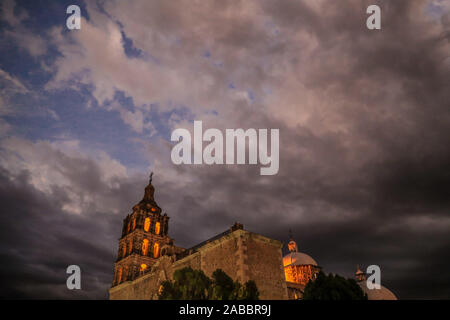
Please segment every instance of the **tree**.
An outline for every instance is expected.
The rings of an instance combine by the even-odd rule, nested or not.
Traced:
[[[222,269],[218,269],[213,272],[212,277],[213,282],[211,300],[234,300],[235,294],[235,290],[236,284]]]
[[[211,281],[201,270],[195,270],[189,267],[188,267],[174,271],[174,282],[166,281],[162,282],[162,289],[159,298],[163,300],[203,300],[208,299],[210,293]]]
[[[244,285],[244,289],[242,297],[241,295],[241,300],[259,300],[259,292],[257,288],[256,283],[252,280],[248,280]]]
[[[174,271],[173,281],[164,281],[159,295],[159,299],[164,300],[203,300],[207,299],[212,300],[258,300],[259,296],[259,292],[255,282],[251,280],[242,285],[237,281],[233,281],[223,270],[219,269],[215,270],[212,275],[212,279],[208,278],[202,270],[195,270],[189,267]]]
[[[354,279],[346,279],[342,276],[330,274],[326,275],[322,272],[320,272],[315,280],[308,282],[305,288],[303,296],[303,300],[367,300],[367,296]]]

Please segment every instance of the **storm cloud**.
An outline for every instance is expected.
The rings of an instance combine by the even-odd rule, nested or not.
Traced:
[[[402,299],[450,298],[450,277],[445,271],[450,267],[450,71],[450,9],[444,1],[268,1],[113,1],[83,4],[82,30],[70,33],[55,23],[38,36],[24,22],[33,14],[19,2],[2,10],[4,46],[16,46],[28,52],[20,37],[26,35],[47,42],[29,53],[35,60],[47,55],[51,58],[39,62],[39,70],[47,75],[38,85],[16,69],[2,73],[0,163],[2,298],[107,298],[123,219],[142,197],[149,170],[154,170],[155,200],[170,215],[169,232],[178,246],[189,247],[227,229],[237,220],[248,230],[287,242],[290,228],[300,250],[309,254],[327,271],[353,277],[356,264],[381,266],[382,283]],[[280,168],[277,176],[259,176],[259,165],[173,165],[170,160],[170,131],[177,127],[192,130],[194,120],[202,120],[204,128],[276,128],[280,130]],[[31,121],[22,122],[27,99],[43,100],[43,96],[71,91],[83,96],[75,106],[60,100],[52,108],[56,113],[51,135],[25,128]],[[82,291],[68,291],[65,285],[67,265],[78,264],[82,270]],[[376,3],[382,8],[382,29],[373,31],[366,29],[366,7]],[[128,140],[102,140],[101,131],[126,133]],[[97,120],[80,130],[95,130],[84,135],[76,130],[92,115]],[[78,118],[65,104],[87,113]],[[123,120],[123,127],[108,117]],[[143,158],[145,165],[136,165],[135,160]],[[133,152],[120,152],[132,144]]]

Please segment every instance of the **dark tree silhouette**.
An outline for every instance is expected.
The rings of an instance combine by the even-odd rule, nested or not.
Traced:
[[[212,279],[208,278],[202,270],[195,270],[189,267],[174,271],[173,281],[164,281],[159,296],[160,300],[246,300],[259,300],[259,293],[257,287],[254,281],[248,281],[243,285],[236,281],[233,281],[223,270],[219,269],[215,270],[212,275]]]
[[[367,296],[354,279],[346,279],[342,276],[330,274],[326,275],[322,272],[320,272],[315,280],[308,282],[305,288],[303,296],[303,300],[367,300]]]

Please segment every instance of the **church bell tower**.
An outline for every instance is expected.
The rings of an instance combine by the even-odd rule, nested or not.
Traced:
[[[128,214],[123,221],[122,235],[119,241],[119,246],[117,258],[114,271],[113,287],[126,281],[130,281],[145,273],[156,261],[159,257],[161,253],[161,247],[172,244],[172,240],[168,235],[168,222],[169,218],[166,213],[162,214],[162,210],[157,204],[154,199],[155,188],[152,184],[152,179],[153,173],[151,173],[148,185],[146,186],[144,196],[142,200],[132,208],[132,213]]]

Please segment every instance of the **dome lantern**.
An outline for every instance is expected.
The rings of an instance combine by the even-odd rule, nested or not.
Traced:
[[[366,276],[364,272],[361,270],[359,265],[356,266],[357,269],[355,273],[355,275],[357,282],[363,281],[366,280]]]
[[[289,240],[288,246],[288,250],[291,252],[298,252],[298,247],[292,236],[292,232],[293,231],[289,230],[290,242]]]

